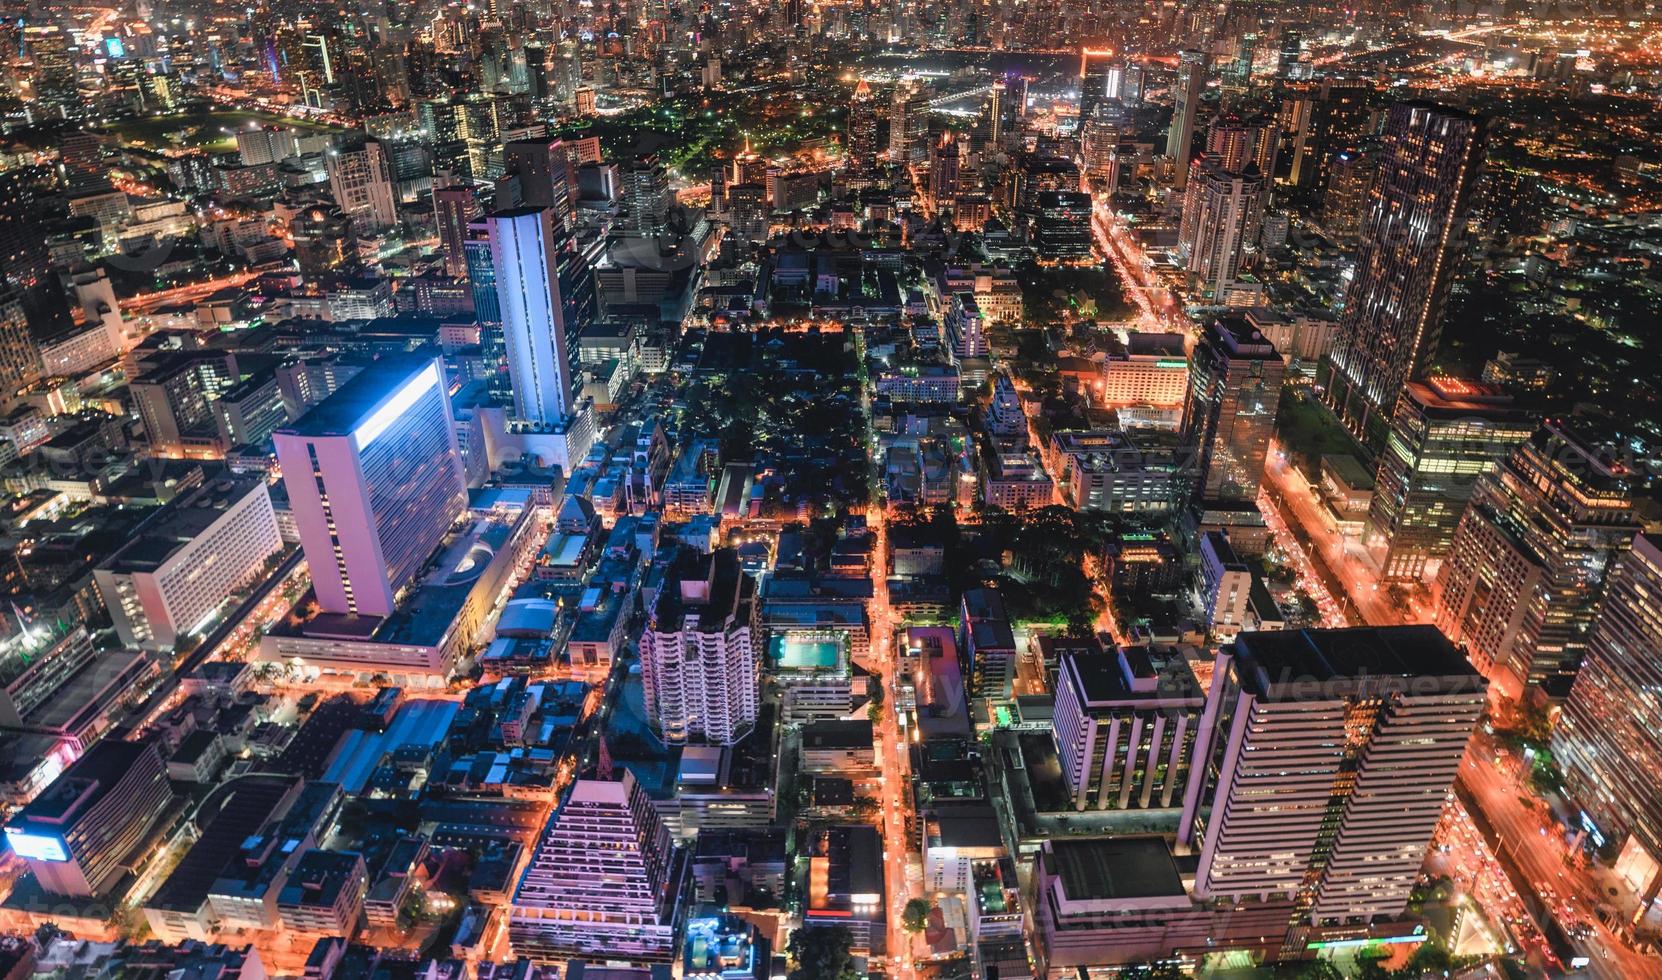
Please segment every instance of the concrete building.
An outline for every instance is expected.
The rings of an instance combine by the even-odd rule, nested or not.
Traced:
[[[1204,698],[1192,671],[1179,653],[1147,647],[1126,647],[1108,655],[1064,654],[1057,675],[1053,729],[1061,765],[1072,792],[1074,809],[1151,809],[1180,808],[1190,773]]]
[[[1203,901],[1244,904],[1287,898],[1294,900],[1295,927],[1287,943],[1302,951],[1300,930],[1402,917],[1466,745],[1485,704],[1486,683],[1435,626],[1395,627],[1245,633],[1218,654],[1206,705],[1207,741],[1196,750],[1206,777],[1192,784],[1179,839],[1200,849],[1193,893]]]
[[[1191,389],[1185,407],[1182,428],[1188,443],[1194,448],[1197,477],[1197,496],[1203,501],[1253,502],[1258,495],[1277,413],[1285,366],[1272,344],[1242,317],[1223,317],[1210,322],[1191,356]]]
[[[509,937],[514,953],[547,962],[586,959],[623,962],[639,966],[673,963],[680,958],[686,887],[686,854],[672,846],[669,832],[632,774],[625,771],[621,782],[578,778],[549,824],[519,884],[509,910]]]
[[[225,475],[173,501],[142,526],[133,540],[95,567],[93,576],[124,646],[170,652],[179,640],[205,631],[225,604],[253,584],[283,546],[267,486],[261,477]]]
[[[383,357],[289,427],[273,434],[284,482],[320,606],[329,613],[385,617],[395,612],[397,594],[408,586],[466,506],[466,488],[439,359],[410,355]]]
[[[647,714],[666,741],[730,744],[747,735],[755,723],[759,700],[759,650],[756,638],[755,580],[741,570],[736,550],[724,548],[707,555],[684,550],[665,576],[639,642]]]

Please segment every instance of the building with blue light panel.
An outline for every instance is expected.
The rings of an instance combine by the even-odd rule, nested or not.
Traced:
[[[107,739],[96,744],[5,826],[5,837],[11,850],[26,861],[42,889],[50,895],[102,898],[115,889],[136,855],[143,852],[159,821],[173,799],[162,755],[155,743]]]
[[[408,586],[465,507],[466,489],[441,361],[436,357],[409,355],[382,358],[291,426],[274,433],[274,443],[319,605],[325,612],[376,617],[388,617],[395,611],[397,594]]]

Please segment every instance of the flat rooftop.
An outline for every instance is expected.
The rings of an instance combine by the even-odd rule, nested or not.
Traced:
[[[1235,670],[1244,688],[1260,696],[1318,698],[1323,692],[1300,689],[1312,683],[1371,678],[1428,678],[1445,680],[1444,688],[1463,687],[1472,691],[1482,691],[1482,676],[1436,626],[1429,625],[1250,632],[1241,634],[1234,643]]]
[[[1071,838],[1056,838],[1048,841],[1050,869],[1059,879],[1068,898],[1074,901],[1096,901],[1142,899],[1186,894],[1176,863],[1164,837]]]
[[[304,436],[347,435],[355,429],[410,378],[437,360],[433,355],[411,354],[389,354],[376,360],[295,422],[279,431]]]

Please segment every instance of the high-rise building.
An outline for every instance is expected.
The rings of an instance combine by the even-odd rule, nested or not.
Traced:
[[[1469,503],[1456,528],[1449,556],[1439,570],[1436,622],[1452,640],[1462,645],[1474,664],[1507,695],[1517,697],[1551,677],[1573,671],[1581,659],[1609,568],[1639,529],[1628,469],[1608,452],[1591,422],[1573,419],[1551,420],[1477,481]]]
[[[1322,228],[1335,243],[1347,248],[1356,245],[1367,209],[1369,192],[1377,173],[1378,156],[1373,153],[1355,149],[1345,149],[1334,155],[1330,168],[1328,183],[1323,197],[1321,214]]]
[[[1184,408],[1183,431],[1195,454],[1198,499],[1205,501],[1253,502],[1258,495],[1278,407],[1284,368],[1283,359],[1263,334],[1241,317],[1222,317],[1210,323],[1190,356],[1190,391]]]
[[[483,324],[501,324],[502,317],[497,290],[497,277],[492,251],[489,222],[480,217],[466,226],[462,249],[476,320]]]
[[[468,240],[468,225],[478,216],[480,208],[476,188],[470,184],[462,183],[433,189],[435,216],[446,274],[458,278],[468,275],[466,244]]]
[[[890,107],[889,159],[895,163],[904,164],[918,158],[926,148],[928,115],[925,95],[915,87],[902,83],[895,88]]]
[[[1426,102],[1403,102],[1391,108],[1383,138],[1380,163],[1361,230],[1355,273],[1347,292],[1326,397],[1350,430],[1375,449],[1382,444],[1390,413],[1407,382],[1423,376],[1438,348],[1443,310],[1460,253],[1460,241],[1484,152],[1484,123],[1478,116]]]
[[[509,937],[514,953],[540,961],[564,963],[568,960],[620,961],[636,965],[670,964],[679,957],[685,898],[685,853],[673,847],[668,829],[633,775],[626,770],[621,781],[578,779],[549,823],[518,886],[509,910]]]
[[[1126,646],[1111,654],[1069,654],[1062,656],[1057,677],[1053,729],[1062,770],[1072,790],[1074,809],[1158,809],[1182,806],[1205,697],[1190,668],[1176,650]]]
[[[573,387],[558,259],[563,237],[551,208],[524,208],[496,213],[487,218],[499,311],[502,321],[517,418],[543,424],[556,424],[571,416]]]
[[[638,644],[647,715],[667,743],[702,742],[733,744],[754,727],[759,701],[759,652],[755,638],[754,579],[741,570],[736,550],[723,548],[707,554],[684,550],[667,572]]]
[[[1640,534],[1610,573],[1604,600],[1591,632],[1587,655],[1566,702],[1553,738],[1553,752],[1570,794],[1606,841],[1613,843],[1628,839],[1628,847],[1641,847],[1651,871],[1633,884],[1648,903],[1658,888],[1656,865],[1662,858],[1662,784],[1656,777],[1662,770],[1662,705],[1656,694],[1662,690],[1662,604],[1662,537]]]
[[[79,117],[83,110],[75,61],[73,40],[68,31],[55,24],[36,24],[23,27],[23,46],[27,49],[33,68],[29,97],[25,101],[33,104],[35,118],[58,119]]]
[[[398,222],[396,193],[389,158],[381,141],[374,137],[366,137],[359,143],[334,149],[326,155],[326,164],[332,195],[341,212],[352,219],[358,228],[369,231],[381,231],[395,226]]]
[[[931,204],[938,211],[949,210],[954,204],[958,194],[961,169],[961,146],[951,133],[943,133],[941,139],[929,148],[929,187]]]
[[[565,224],[572,217],[571,188],[574,181],[569,151],[560,139],[525,139],[506,142],[504,149],[504,174],[516,177],[519,184],[519,202],[521,206],[552,208],[559,223]]]
[[[466,490],[441,359],[413,354],[383,356],[291,425],[273,434],[278,460],[319,606],[328,613],[383,617],[394,613],[397,595],[410,584],[466,505]]]
[[[1090,195],[1081,191],[1042,191],[1036,195],[1036,213],[1033,236],[1035,249],[1040,262],[1074,264],[1091,261],[1094,255],[1094,241],[1091,229],[1093,203]]]
[[[84,898],[105,898],[128,872],[128,862],[149,836],[173,799],[165,764],[157,743],[106,739],[99,741],[6,824],[5,835],[13,853],[24,859],[42,889],[49,895]]]
[[[44,364],[32,330],[21,290],[7,289],[0,285],[0,396],[9,397],[40,378],[44,370]]]
[[[1179,252],[1191,284],[1202,296],[1219,297],[1237,279],[1245,263],[1248,249],[1256,242],[1262,221],[1266,182],[1256,165],[1248,161],[1245,171],[1231,171],[1204,159],[1195,164],[1186,190],[1179,232]]]
[[[137,537],[94,567],[94,579],[124,647],[172,652],[178,640],[203,633],[215,618],[215,614],[242,590],[258,581],[283,546],[277,520],[263,476],[227,476],[214,479],[170,502],[144,525]]]
[[[630,165],[625,175],[624,197],[627,215],[627,230],[643,236],[657,236],[669,231],[669,219],[674,199],[669,184],[666,170],[656,157],[651,155],[635,159]]]
[[[847,129],[847,158],[850,169],[861,172],[868,172],[875,167],[878,148],[877,136],[878,104],[868,84],[862,79],[857,83],[849,105]]]
[[[1087,48],[1081,50],[1079,113],[1079,125],[1082,129],[1087,121],[1095,117],[1098,109],[1106,100],[1120,98],[1119,88],[1123,79],[1123,69],[1120,63],[1115,61],[1112,50]]]
[[[1432,573],[1452,544],[1454,530],[1471,497],[1476,480],[1530,436],[1536,427],[1536,417],[1512,405],[1512,399],[1493,386],[1452,378],[1434,376],[1407,385],[1396,407],[1384,452],[1380,456],[1369,512],[1374,531],[1385,540],[1384,577],[1390,580],[1413,580]]]
[[[1184,50],[1180,55],[1176,78],[1173,85],[1174,107],[1167,139],[1166,156],[1173,161],[1175,186],[1181,191],[1188,178],[1189,163],[1201,93],[1204,89],[1207,61],[1206,53],[1200,51]]]
[[[1355,924],[1403,914],[1465,747],[1485,704],[1485,682],[1435,627],[1419,625],[1381,628],[1248,632],[1219,652],[1208,695],[1206,741],[1196,747],[1198,778],[1191,782],[1180,838],[1200,849],[1193,894],[1204,901],[1293,897],[1298,920],[1288,940],[1302,951],[1298,927]]]
[[[1227,172],[1243,172],[1249,163],[1255,165],[1259,173],[1267,176],[1272,173],[1275,160],[1277,129],[1272,125],[1246,121],[1232,116],[1218,120],[1207,128],[1205,142],[1206,157]]]

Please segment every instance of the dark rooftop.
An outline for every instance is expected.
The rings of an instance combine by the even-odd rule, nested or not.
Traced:
[[[1056,838],[1047,842],[1049,868],[1059,879],[1069,899],[1080,901],[1140,899],[1185,894],[1181,878],[1167,842],[1162,837],[1115,837],[1075,839]]]

